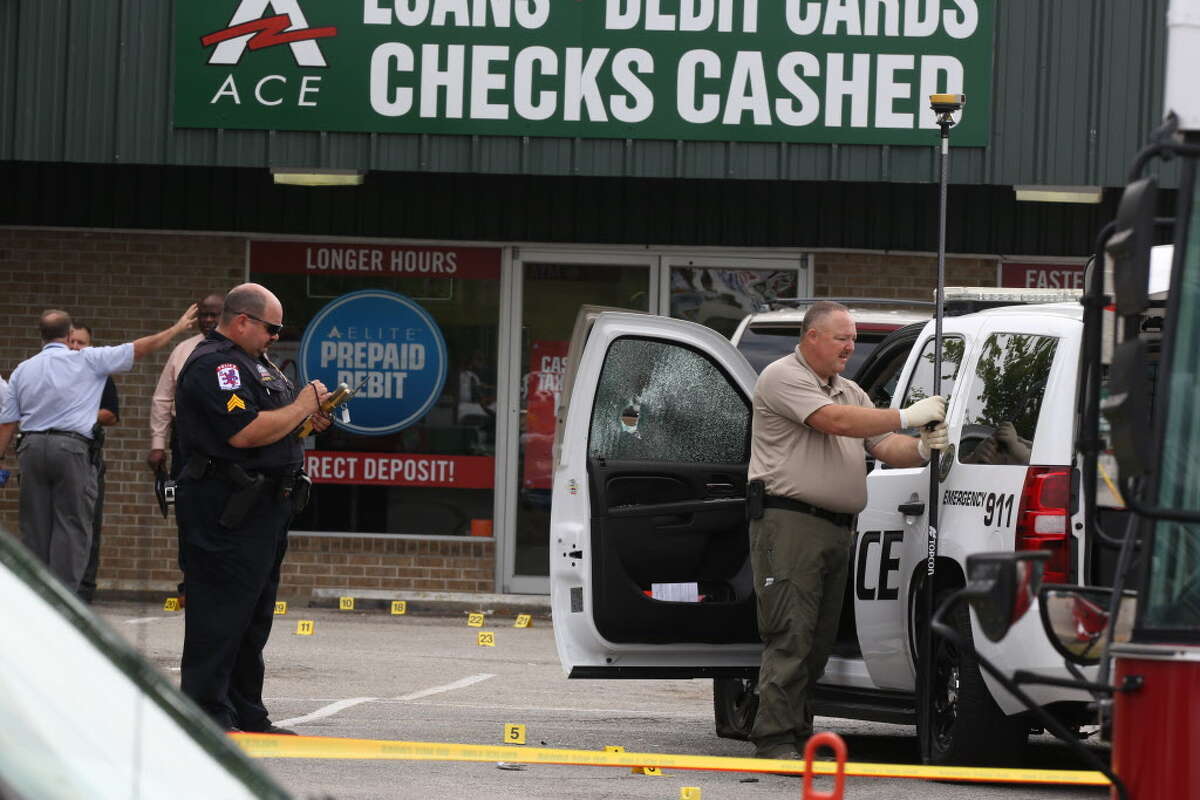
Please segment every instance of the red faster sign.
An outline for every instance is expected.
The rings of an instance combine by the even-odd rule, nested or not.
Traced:
[[[400,486],[419,486],[473,489],[493,487],[494,458],[479,456],[454,456],[420,455],[387,453],[383,454],[329,451],[312,451],[306,454],[306,471],[315,483]]]
[[[1079,264],[1009,263],[1001,264],[1001,287],[1030,288],[1071,289],[1083,289],[1085,265]]]

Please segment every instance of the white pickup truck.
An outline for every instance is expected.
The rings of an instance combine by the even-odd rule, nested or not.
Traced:
[[[582,317],[577,327],[560,417],[550,534],[552,603],[558,652],[564,670],[572,678],[713,678],[717,732],[745,739],[758,703],[754,690],[759,656],[744,504],[755,371],[729,340],[694,323],[639,314],[608,312]],[[940,549],[934,590],[939,596],[963,585],[965,559],[970,553],[1011,549],[1051,550],[1046,581],[1089,582],[1100,554],[1073,498],[1072,436],[1083,309],[1076,302],[999,308],[945,319],[941,386],[932,386],[933,323],[890,348],[884,341],[856,376],[878,405],[901,407],[931,393],[947,396],[951,447],[940,460]],[[857,518],[848,588],[835,652],[815,693],[817,714],[916,725],[916,646],[920,614],[915,609],[925,571],[929,467],[897,469],[879,463],[868,474],[868,505]],[[981,671],[973,658],[942,642],[934,652],[933,758],[936,763],[991,763],[1015,760],[1032,727],[1019,704]],[[952,620],[1006,674],[1018,669],[1069,677],[1032,613],[999,646],[976,634],[976,623],[965,610]],[[1072,726],[1088,725],[1087,694],[1053,687],[1035,687],[1035,699]]]

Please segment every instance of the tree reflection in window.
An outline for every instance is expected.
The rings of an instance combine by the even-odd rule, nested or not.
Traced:
[[[967,463],[983,463],[999,465],[1028,464],[1046,387],[1057,346],[1057,338],[1025,334],[994,334],[985,341],[967,398],[958,452],[960,461]]]
[[[931,337],[925,343],[912,375],[902,406],[906,407],[911,404],[934,394],[932,390],[934,377],[935,342]],[[949,402],[954,388],[965,347],[965,341],[961,337],[943,336],[942,351],[941,389],[937,392]]]

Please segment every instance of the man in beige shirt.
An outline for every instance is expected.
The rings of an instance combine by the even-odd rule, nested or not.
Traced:
[[[224,295],[214,293],[207,296],[199,302],[197,317],[199,333],[180,342],[172,351],[161,373],[152,398],[150,413],[151,447],[147,457],[147,466],[156,474],[164,469],[165,452],[169,442],[172,450],[171,472],[173,477],[182,466],[178,461],[172,428],[175,411],[175,392],[179,372],[197,345],[216,327],[223,309]]]
[[[946,445],[945,400],[938,396],[923,399],[904,410],[875,408],[861,387],[840,375],[854,350],[856,329],[846,306],[825,300],[812,305],[806,314],[797,350],[765,367],[754,390],[751,454],[748,479],[763,493],[762,509],[751,511],[750,540],[760,635],[764,642],[759,681],[759,707],[751,735],[757,757],[797,759],[813,729],[809,690],[822,675],[837,632],[848,569],[851,521],[866,504],[865,447],[874,457],[896,467],[925,465],[933,451]],[[921,438],[891,435],[905,428],[921,428]]]

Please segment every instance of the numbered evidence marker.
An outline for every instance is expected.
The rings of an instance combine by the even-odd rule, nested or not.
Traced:
[[[518,628],[527,628],[531,626],[531,615],[527,614],[522,614],[517,616],[516,620],[513,627]]]
[[[482,627],[484,622],[484,615],[481,613],[469,613],[468,616],[467,625],[471,627]]]
[[[354,610],[355,604],[355,599],[352,597],[339,597],[339,610]]]
[[[406,601],[391,601],[391,615],[402,615],[406,614]]]
[[[477,642],[478,646],[495,647],[495,636],[494,632],[488,631],[480,631],[477,635]]]
[[[526,744],[525,726],[520,724],[505,724],[504,729],[504,742],[514,744]]]
[[[640,774],[650,776],[663,776],[661,768],[648,766],[638,766],[631,769],[632,774]]]
[[[313,635],[315,626],[313,620],[299,620],[297,626],[296,635]]]
[[[275,603],[274,614],[277,615],[286,615],[287,611],[287,601],[278,601]]]
[[[177,597],[170,597],[165,599],[163,607],[164,611],[174,612],[180,609],[179,601]]]
[[[702,796],[701,787],[680,787],[680,800],[701,800]]]

